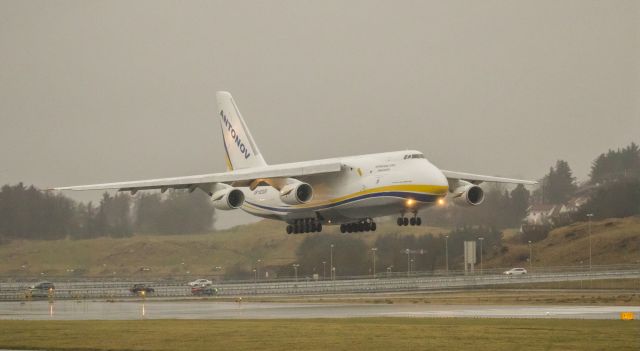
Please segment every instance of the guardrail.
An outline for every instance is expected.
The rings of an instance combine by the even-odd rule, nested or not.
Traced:
[[[640,269],[625,269],[627,270],[564,272],[548,272],[509,276],[501,274],[463,275],[437,276],[439,275],[385,276],[374,278],[349,279],[314,281],[316,280],[236,282],[215,284],[218,296],[283,295],[325,294],[379,292],[411,291],[468,288],[514,284],[560,282],[612,279],[640,279]],[[121,282],[58,282],[51,298],[62,299],[107,298],[120,298],[137,296],[129,291],[133,283]],[[175,282],[155,282],[150,281],[137,283],[146,283],[155,290],[149,297],[179,297],[192,296],[190,287],[183,283]],[[28,284],[17,282],[0,284],[0,300],[25,300],[26,294]]]

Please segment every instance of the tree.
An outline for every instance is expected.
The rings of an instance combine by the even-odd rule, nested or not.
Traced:
[[[574,194],[577,188],[576,182],[568,163],[563,160],[557,160],[555,168],[551,166],[549,173],[542,179],[542,202],[552,204],[562,204],[569,200]]]
[[[526,189],[524,185],[519,184],[510,192],[510,207],[509,205],[510,212],[509,225],[514,226],[518,225],[527,214],[527,210],[530,205],[530,192]]]
[[[136,211],[136,231],[141,233],[160,234],[175,234],[198,233],[211,230],[214,220],[214,209],[208,196],[202,192],[192,193],[174,190],[169,192],[165,199],[159,194],[144,194],[137,198],[135,203]]]
[[[105,192],[101,201],[96,217],[96,232],[101,235],[109,235],[115,237],[124,237],[131,236],[133,232],[133,225],[131,215],[131,199],[129,195],[122,193],[117,193],[114,197]]]
[[[604,183],[617,180],[624,178],[640,178],[640,149],[637,144],[633,143],[623,149],[610,150],[605,154],[600,154],[592,163],[590,178],[591,183],[595,184]]]
[[[600,219],[605,218],[616,217],[620,218],[640,214],[640,179],[632,179],[628,178],[612,182],[608,182],[596,188],[588,201],[582,208],[578,214],[578,218],[584,219],[587,213],[593,213],[595,217]]]

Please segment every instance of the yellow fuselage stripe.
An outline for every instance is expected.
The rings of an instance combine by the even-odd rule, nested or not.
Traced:
[[[321,202],[313,202],[295,206],[297,208],[315,207],[335,203],[359,196],[373,193],[384,192],[391,192],[398,191],[422,193],[432,195],[443,196],[447,194],[448,186],[422,185],[405,184],[403,185],[393,185],[374,188],[364,190],[333,199]]]

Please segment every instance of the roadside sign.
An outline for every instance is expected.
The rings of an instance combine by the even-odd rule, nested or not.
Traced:
[[[621,312],[620,315],[620,319],[623,320],[634,320],[634,313],[632,312]]]

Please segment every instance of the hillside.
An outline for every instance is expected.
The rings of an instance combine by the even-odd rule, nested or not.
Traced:
[[[70,276],[77,275],[100,276],[183,275],[214,276],[224,274],[225,270],[237,264],[249,270],[257,259],[262,259],[261,267],[284,265],[294,263],[296,249],[306,236],[339,232],[337,227],[327,227],[322,234],[288,235],[283,232],[283,223],[267,220],[253,224],[240,226],[227,230],[195,235],[169,235],[165,236],[137,235],[130,238],[101,238],[86,240],[14,241],[0,247],[0,276],[8,277],[23,276]],[[610,219],[592,222],[592,248],[594,265],[640,262],[640,216],[621,219]],[[533,244],[533,267],[588,264],[588,223],[576,223],[555,230],[544,240]],[[496,268],[520,266],[528,267],[527,259],[529,254],[528,245],[521,243],[520,234],[515,230],[507,230],[504,234],[503,247],[485,247],[484,268]],[[372,245],[378,236],[389,233],[396,233],[420,235],[445,233],[447,229],[431,227],[404,227],[400,229],[391,221],[380,221],[378,232],[370,233],[349,234],[365,240],[367,245]],[[453,269],[459,268],[460,257],[450,257],[450,264]],[[140,267],[149,267],[151,271],[141,272]]]
[[[624,263],[629,264],[640,263],[640,216],[618,219],[608,219],[591,222],[592,260],[592,265],[620,264]],[[549,233],[547,238],[532,245],[533,267],[539,267],[568,265],[577,266],[581,265],[588,266],[589,258],[589,251],[588,222],[578,222],[567,226],[558,228]],[[509,267],[520,266],[528,268],[529,247],[520,240],[518,234],[510,233],[505,237],[504,245],[507,251],[494,248],[488,251],[484,258],[485,267]]]
[[[81,240],[15,240],[5,245],[0,246],[0,276],[32,276],[42,274],[51,276],[82,275],[96,276],[165,275],[221,275],[229,267],[239,264],[249,269],[258,258],[262,260],[261,267],[282,265],[294,262],[296,249],[306,235],[320,235],[328,233],[339,233],[339,227],[326,227],[322,234],[286,235],[282,222],[265,220],[252,224],[239,226],[226,230],[194,235],[135,235],[129,238],[101,238]],[[363,238],[369,245],[381,234],[392,232],[399,232],[406,234],[444,233],[446,229],[425,227],[407,227],[400,231],[394,223],[381,221],[379,225],[379,230],[374,233],[351,234]],[[140,272],[140,267],[150,267],[150,272]]]

